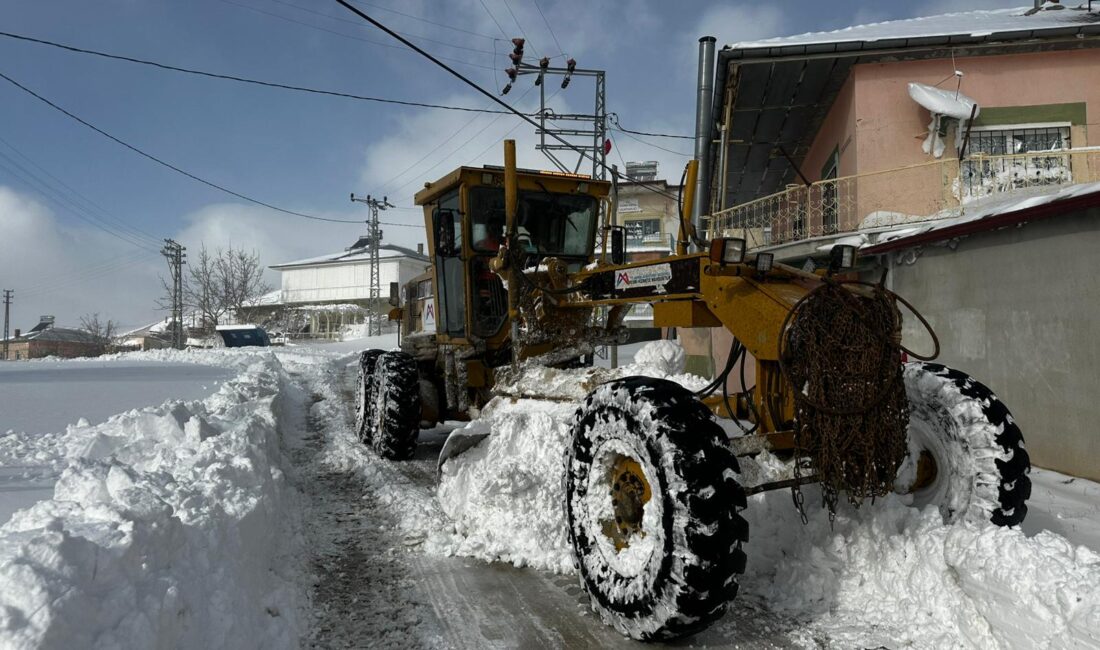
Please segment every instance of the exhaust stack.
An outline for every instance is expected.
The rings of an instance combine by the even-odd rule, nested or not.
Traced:
[[[712,121],[712,110],[716,38],[712,36],[705,36],[699,39],[699,51],[695,145],[695,159],[699,161],[698,175],[695,186],[695,199],[691,217],[697,232],[703,232],[702,215],[709,211],[710,200],[709,185],[711,178],[711,146],[713,126]]]

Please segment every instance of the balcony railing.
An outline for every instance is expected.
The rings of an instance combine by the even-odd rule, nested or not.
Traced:
[[[894,169],[820,181],[809,185],[789,185],[786,190],[726,209],[709,216],[708,237],[727,236],[745,237],[750,248],[759,248],[824,236],[863,231],[877,231],[962,215],[969,206],[979,202],[984,205],[1009,196],[1044,193],[1068,185],[1100,181],[1100,147],[996,156],[976,154],[963,160],[945,159]]]

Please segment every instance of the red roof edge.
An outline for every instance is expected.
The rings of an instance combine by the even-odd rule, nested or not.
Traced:
[[[874,255],[909,248],[919,245],[942,241],[1028,222],[1041,220],[1062,215],[1066,213],[1100,206],[1100,192],[1093,192],[1082,195],[1066,198],[1041,205],[1024,208],[973,221],[926,232],[860,249],[860,255]]]

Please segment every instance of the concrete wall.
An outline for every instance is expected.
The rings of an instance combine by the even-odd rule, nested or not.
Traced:
[[[954,250],[945,246],[925,247],[910,265],[914,253],[901,252],[892,272],[893,288],[924,314],[935,328],[942,346],[940,362],[968,373],[989,387],[1006,403],[1022,430],[1033,465],[1100,481],[1100,347],[1096,323],[1100,322],[1100,211],[1096,209],[964,238]],[[906,319],[905,343],[917,351],[930,349],[930,344],[913,318]]]

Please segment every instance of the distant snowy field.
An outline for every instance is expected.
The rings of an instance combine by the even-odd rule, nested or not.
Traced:
[[[438,495],[410,486],[390,463],[372,457],[346,428],[350,362],[366,347],[392,348],[396,337],[260,350],[157,351],[91,361],[0,364],[0,463],[35,469],[16,481],[44,477],[43,492],[0,527],[0,648],[174,647],[298,647],[305,632],[310,578],[303,568],[302,504],[288,477],[287,449],[301,442],[307,417],[324,417],[330,463],[364,474],[401,524],[411,552],[461,555],[564,573],[572,572],[560,516],[560,459],[571,408],[552,402],[501,403],[476,424],[495,434],[446,472]],[[792,619],[791,644],[802,647],[845,647],[1100,648],[1100,484],[1034,469],[1029,516],[1021,530],[942,525],[934,511],[916,511],[895,497],[857,510],[843,508],[833,524],[817,509],[803,527],[786,492],[755,496],[750,502],[749,563],[740,597]],[[623,364],[636,360],[633,348],[620,356]]]
[[[0,523],[8,522],[13,512],[52,495],[57,468],[35,450],[32,440],[44,435],[65,431],[68,426],[86,426],[103,422],[113,415],[137,408],[156,406],[167,400],[190,400],[203,398],[216,390],[218,384],[233,375],[225,368],[193,364],[121,360],[102,361],[96,360],[58,361],[47,360],[24,363],[0,363],[0,441]]]

